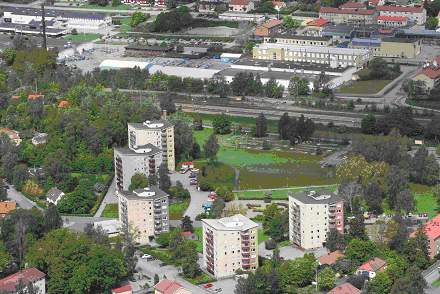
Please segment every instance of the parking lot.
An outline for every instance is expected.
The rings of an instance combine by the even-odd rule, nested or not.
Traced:
[[[238,282],[233,279],[226,279],[224,280],[220,280],[215,282],[209,283],[213,285],[212,286],[208,288],[203,288],[208,284],[203,284],[199,286],[200,288],[205,289],[212,293],[221,293],[230,294],[234,293],[235,288]],[[219,292],[218,289],[222,289]]]

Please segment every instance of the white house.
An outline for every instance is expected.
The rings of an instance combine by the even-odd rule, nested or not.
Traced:
[[[62,199],[65,195],[65,193],[60,190],[56,187],[52,187],[48,192],[46,196],[47,200],[47,203],[52,203],[55,205],[57,205],[58,201]]]
[[[375,257],[370,260],[366,262],[357,269],[356,274],[358,275],[363,274],[368,275],[370,279],[375,277],[376,274],[381,271],[385,270],[387,267],[387,262],[383,260]]]

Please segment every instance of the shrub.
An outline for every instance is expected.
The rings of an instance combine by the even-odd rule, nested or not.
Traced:
[[[196,220],[199,221],[202,219],[204,219],[208,218],[206,214],[205,213],[200,213],[202,214],[198,214],[196,217]]]
[[[265,241],[265,246],[266,250],[274,250],[276,247],[276,243],[273,239],[269,239]]]
[[[278,206],[282,206],[283,207],[288,208],[288,204],[286,203],[277,203]]]
[[[323,153],[322,149],[319,145],[316,150],[316,155],[322,155]]]
[[[214,191],[214,189],[212,185],[208,181],[206,178],[200,177],[202,178],[199,178],[198,184],[200,188],[201,191]]]
[[[73,35],[78,35],[78,33],[76,29],[73,29],[71,33]]]
[[[238,269],[235,271],[236,275],[240,275],[244,274],[244,271],[242,269]]]
[[[265,140],[262,145],[264,151],[265,150],[270,150],[271,148],[270,144],[268,140]]]

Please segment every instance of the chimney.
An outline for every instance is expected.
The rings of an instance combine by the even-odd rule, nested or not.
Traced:
[[[167,120],[166,111],[164,108],[163,113],[163,119],[166,120]]]

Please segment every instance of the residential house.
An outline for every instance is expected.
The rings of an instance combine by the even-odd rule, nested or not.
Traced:
[[[329,265],[333,265],[338,259],[343,258],[346,256],[340,252],[342,251],[337,250],[337,251],[332,252],[317,259],[321,266],[322,265],[326,264]]]
[[[7,214],[12,210],[16,209],[16,204],[18,204],[14,201],[15,202],[10,201],[6,201],[4,202],[0,202],[0,217],[2,218],[6,217]]]
[[[370,279],[375,277],[376,274],[386,269],[387,267],[387,262],[383,260],[375,257],[366,262],[357,269],[356,274],[359,275],[361,274],[368,275]]]
[[[355,2],[349,2],[344,4],[338,7],[341,9],[356,9],[361,10],[366,9],[366,7],[363,3]]]
[[[244,0],[231,0],[231,1],[229,4],[229,11],[232,12],[247,12],[254,9],[254,4],[252,1]]]
[[[131,294],[133,293],[132,288],[129,284],[128,286],[126,286],[115,289],[112,290],[112,294]]]
[[[326,294],[361,294],[361,291],[352,285],[348,283],[345,283],[344,285],[338,286],[334,288]]]
[[[406,17],[383,16],[378,16],[377,18],[376,16],[376,23],[379,25],[389,28],[393,28],[404,27],[408,25],[408,18]]]
[[[198,11],[213,11],[218,7],[225,7],[226,5],[226,3],[220,0],[200,0],[198,9],[200,10]]]
[[[417,24],[424,24],[426,21],[426,10],[422,7],[410,7],[388,6],[377,6],[375,9],[379,16],[387,16],[402,17],[406,17],[410,20],[415,21],[417,21]]]
[[[94,227],[95,229],[99,227],[97,226],[101,226],[104,231],[106,232],[108,237],[115,237],[119,235],[121,226],[119,220],[115,219],[111,219],[113,220],[108,220],[94,223]]]
[[[154,286],[155,292],[155,294],[191,294],[192,292],[175,281],[173,281],[166,279],[164,279]]]
[[[346,23],[349,24],[355,24],[360,25],[373,24],[375,19],[379,14],[376,10],[360,9],[342,9],[325,7],[319,10],[319,17],[327,20],[336,24]]]
[[[5,132],[9,137],[15,144],[17,147],[22,141],[22,139],[20,137],[18,132],[16,131],[10,130],[6,128],[4,128],[0,130],[0,133]]]
[[[230,277],[234,275],[236,270],[240,269],[244,271],[256,270],[258,266],[258,224],[240,214],[229,217],[224,217],[220,219],[202,219],[203,235],[203,266],[213,275],[217,278]]]
[[[39,133],[39,134],[33,137],[32,140],[33,145],[36,145],[34,146],[41,144],[46,143],[48,138],[48,134],[46,133]]]
[[[27,284],[32,283],[35,289],[39,289],[39,294],[46,294],[45,279],[45,274],[41,272],[35,268],[29,268],[31,269],[26,269],[12,275],[1,280],[0,281],[0,293],[4,290],[8,291],[7,293],[15,293],[15,286],[21,278],[26,286]]]
[[[440,80],[440,56],[439,56],[431,62],[427,64],[425,64],[424,68],[416,75],[411,79],[414,81],[421,81],[425,82],[425,84],[426,88],[430,90],[437,86]]]
[[[30,95],[28,96],[28,100],[31,99],[35,99],[39,98],[44,99],[45,97],[45,95]]]
[[[305,249],[319,248],[323,247],[327,234],[332,229],[336,229],[339,233],[344,234],[344,199],[329,190],[320,190],[318,191],[310,191],[307,193],[288,193],[289,203],[289,237],[290,241]]]
[[[188,231],[186,232],[182,232],[181,234],[185,236],[186,240],[191,241],[197,241],[199,240],[199,236],[198,234],[194,234]]]
[[[60,200],[65,196],[65,193],[60,190],[56,187],[52,187],[48,192],[46,195],[47,203],[47,204],[51,203],[55,205],[57,205]]]
[[[430,258],[433,259],[439,252],[440,254],[440,214],[435,217],[425,224],[424,229],[424,231],[428,238],[429,242],[429,250]],[[415,237],[416,232],[418,231],[415,231],[410,234],[410,237]],[[440,57],[436,58],[440,60]]]
[[[285,2],[279,1],[272,1],[272,2],[274,5],[275,10],[279,11],[283,8],[287,7]]]
[[[330,22],[328,20],[321,18],[320,18],[307,23],[306,26],[308,29],[307,33],[309,34],[321,36],[321,31],[325,28],[330,25]]]
[[[100,193],[105,190],[106,186],[107,185],[102,184],[104,183],[98,182],[93,186],[96,192]]]
[[[279,20],[275,19],[263,24],[256,27],[256,31],[255,35],[258,37],[269,36],[273,35],[279,32],[283,25],[283,22]]]
[[[61,101],[58,106],[58,108],[71,108],[70,103],[69,105],[68,101]]]
[[[137,189],[132,191],[128,190],[117,190],[116,193],[118,197],[119,209],[119,222],[123,225],[128,225],[133,221],[141,234],[137,241],[138,242],[146,242],[154,240],[154,238],[164,232],[169,232],[169,195],[155,186],[151,186],[145,188]]]

